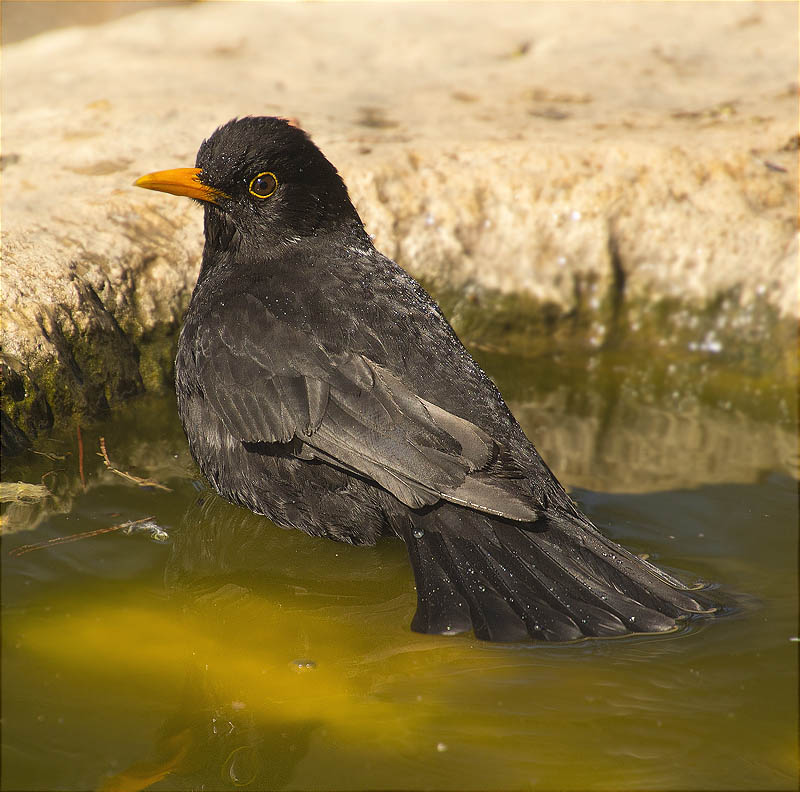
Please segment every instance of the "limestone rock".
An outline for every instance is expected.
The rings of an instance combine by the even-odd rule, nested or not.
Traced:
[[[339,167],[376,244],[439,293],[522,297],[533,315],[587,317],[584,328],[606,328],[622,300],[641,314],[653,306],[718,314],[724,302],[731,320],[756,303],[778,322],[797,320],[797,163],[796,6],[792,4],[583,4],[474,4],[333,4],[208,3],[154,9],[100,25],[52,31],[4,48],[2,407],[17,428],[29,434],[75,413],[92,414],[134,393],[170,382],[174,335],[196,276],[202,241],[201,212],[188,201],[133,190],[130,182],[148,170],[191,165],[198,145],[216,126],[237,115],[273,114],[297,118]],[[455,320],[470,306],[456,299]]]

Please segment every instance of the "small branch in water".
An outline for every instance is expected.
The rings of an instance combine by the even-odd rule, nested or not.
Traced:
[[[82,435],[79,422],[77,425],[77,435],[79,459],[79,474],[83,490],[86,491],[86,484],[84,470],[84,453]]]
[[[60,455],[52,453],[39,451],[32,449],[30,449],[33,454],[39,455],[51,460],[52,461],[62,461],[66,459],[66,455]]]
[[[63,472],[64,469],[59,469],[57,470],[51,470],[46,472],[42,475],[40,480],[42,486],[46,486],[45,481],[49,476],[54,475],[58,472]]]
[[[115,468],[110,461],[107,453],[104,436],[99,438],[101,453],[97,454],[103,458],[106,468],[112,472],[142,487],[153,487],[168,492],[173,492],[170,488],[151,479],[142,478]]]
[[[68,543],[95,536],[120,530],[129,529],[141,524],[155,519],[151,516],[141,519],[127,522],[109,527],[98,529],[93,531],[83,532],[62,537],[58,537],[34,544],[20,546],[10,551],[8,556],[17,557],[36,550],[45,549],[51,546]]]

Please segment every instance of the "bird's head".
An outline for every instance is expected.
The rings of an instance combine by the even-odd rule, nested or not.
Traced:
[[[282,119],[270,117],[248,117],[233,120],[217,129],[199,148],[195,168],[181,168],[148,174],[135,181],[136,186],[190,197],[204,202],[207,244],[228,244],[235,238],[239,246],[255,245],[260,247],[294,243],[303,238],[329,230],[356,229],[362,233],[363,226],[348,196],[347,189],[337,171],[303,130]]]

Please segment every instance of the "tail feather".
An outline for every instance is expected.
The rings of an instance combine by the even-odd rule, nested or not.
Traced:
[[[581,638],[583,634],[568,608],[564,607],[564,602],[561,593],[556,593],[556,582],[544,575],[541,569],[527,564],[514,553],[509,553],[506,548],[491,546],[488,550],[495,570],[501,570],[503,574],[499,579],[499,583],[511,596],[520,617],[525,623],[530,636],[552,641],[566,641]]]
[[[443,569],[428,545],[428,541],[420,542],[412,529],[409,525],[405,539],[415,577],[418,594],[418,607],[411,624],[412,630],[423,633],[440,634],[459,633],[471,629],[472,625],[469,609],[465,600]]]
[[[609,540],[590,526],[592,531],[587,530],[585,541],[576,546],[571,543],[562,544],[545,534],[541,538],[542,545],[551,547],[558,558],[571,549],[575,563],[591,575],[606,580],[621,594],[647,607],[674,618],[691,613],[702,613],[708,610],[707,604],[694,595],[691,588],[654,565]]]
[[[583,518],[566,513],[551,516],[527,527],[450,505],[418,514],[401,528],[409,553],[417,584],[418,606],[411,629],[428,633],[460,632],[472,629],[479,639],[494,641],[518,641],[530,637],[552,641],[574,640],[579,638],[668,631],[675,628],[677,618],[692,614],[710,612],[710,603],[680,581],[607,539]]]
[[[589,578],[604,580],[613,585],[619,593],[673,617],[683,616],[687,613],[708,613],[708,607],[703,598],[693,594],[695,590],[659,568],[606,538],[585,518],[580,521],[571,515],[548,518],[549,528],[535,534],[537,545],[563,567],[567,574],[574,575],[580,568]]]
[[[551,516],[550,520],[558,526],[557,539],[542,535],[543,542],[557,541],[557,550],[562,553],[568,550],[583,561],[586,566],[601,575],[615,575],[623,567],[623,578],[642,580],[648,590],[657,585],[661,592],[667,593],[674,589],[685,591],[690,590],[683,582],[610,540],[599,532],[596,527],[584,518],[580,520],[570,515],[557,518]],[[657,580],[661,582],[665,586],[658,586]]]
[[[507,548],[524,559],[539,559],[522,561],[527,568],[538,566],[555,590],[552,595],[558,598],[559,606],[572,615],[583,635],[598,637],[623,634],[631,631],[658,632],[672,629],[675,625],[670,615],[650,608],[647,604],[620,591],[612,577],[620,577],[616,569],[608,568],[606,576],[594,574],[570,555],[540,534],[536,534],[535,539],[512,527],[507,532],[507,536],[517,541],[508,541]],[[632,631],[630,626],[638,622],[637,629]]]
[[[439,538],[445,554],[437,556],[445,559],[448,575],[457,582],[465,592],[468,600],[473,629],[478,638],[493,641],[506,641],[523,640],[528,637],[528,630],[511,603],[513,599],[508,597],[502,586],[486,585],[486,579],[491,577],[486,561],[486,557],[477,546],[458,537],[434,536],[432,542]]]

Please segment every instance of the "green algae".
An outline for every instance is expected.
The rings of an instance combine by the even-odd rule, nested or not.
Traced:
[[[551,304],[544,306],[529,296],[485,292],[439,291],[436,296],[453,326],[468,348],[538,360],[540,384],[546,389],[548,381],[556,385],[582,371],[582,387],[629,390],[647,403],[673,404],[679,398],[763,418],[774,418],[788,425],[797,422],[797,325],[790,320],[780,318],[768,304],[757,301],[741,307],[736,293],[722,296],[706,307],[688,307],[672,299],[654,302],[616,300],[610,293],[593,310],[566,312]]]
[[[176,328],[172,324],[162,323],[143,335],[138,343],[139,355],[139,370],[145,390],[149,393],[161,393],[172,389],[174,382],[174,365],[177,336]]]
[[[456,289],[427,284],[456,331],[471,350],[498,351],[525,359],[547,359],[553,363],[541,366],[540,377],[563,381],[561,365],[582,373],[584,387],[627,390],[651,403],[700,402],[755,416],[774,416],[787,424],[796,420],[797,324],[780,316],[759,297],[743,305],[738,293],[723,294],[706,306],[691,306],[671,298],[652,301],[625,298],[621,281],[591,302],[577,294],[574,308],[568,311],[525,294],[510,294],[464,287]],[[142,392],[159,393],[172,389],[178,322],[169,319],[149,328],[133,313],[117,322],[92,290],[87,290],[81,299],[90,319],[76,317],[65,311],[44,317],[41,333],[56,352],[49,362],[30,369],[21,361],[6,361],[2,368],[0,405],[11,422],[32,438],[55,423],[69,422],[74,415],[86,420],[105,414],[109,409]],[[624,378],[618,376],[619,365],[631,363]]]

